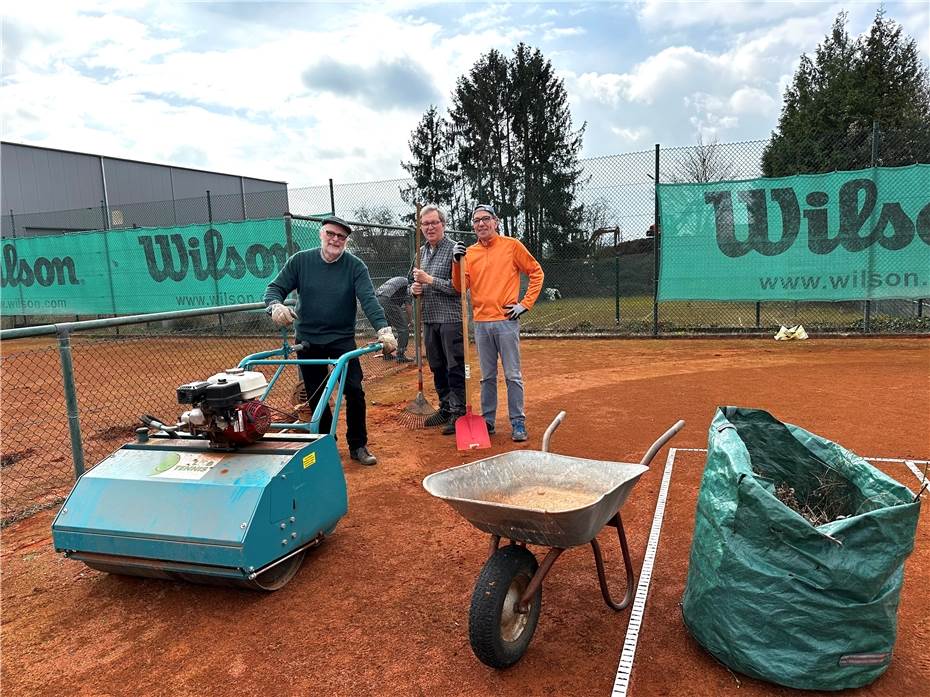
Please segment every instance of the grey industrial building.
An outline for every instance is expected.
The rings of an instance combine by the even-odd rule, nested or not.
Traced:
[[[155,227],[282,216],[288,209],[287,183],[168,165],[6,142],[0,144],[0,174],[2,179],[0,229],[4,238],[59,234],[83,230]]]

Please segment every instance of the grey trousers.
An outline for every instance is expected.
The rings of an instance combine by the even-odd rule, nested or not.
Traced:
[[[388,322],[394,330],[396,334],[397,344],[397,354],[401,355],[405,354],[409,340],[410,327],[402,304],[398,305],[387,298],[380,296],[376,296],[385,313]]]
[[[481,374],[481,406],[482,414],[488,424],[493,425],[496,419],[497,403],[497,377],[498,357],[503,368],[507,392],[508,416],[512,427],[525,422],[524,403],[524,387],[521,369],[519,326],[519,320],[502,320],[486,322],[474,321],[475,340],[478,352]]]

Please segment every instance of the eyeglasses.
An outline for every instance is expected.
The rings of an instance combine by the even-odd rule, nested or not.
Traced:
[[[421,228],[427,228],[436,227],[442,225],[442,221],[421,221]]]
[[[484,223],[487,223],[492,220],[492,216],[487,215],[481,216],[473,219],[472,222],[473,226],[477,226]]]
[[[324,230],[324,231],[328,238],[333,239],[338,239],[342,241],[347,241],[348,235],[344,233],[335,232],[330,230]]]

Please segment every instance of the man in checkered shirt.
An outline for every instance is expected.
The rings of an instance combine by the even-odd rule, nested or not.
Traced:
[[[451,283],[452,251],[455,241],[445,236],[446,215],[435,205],[429,204],[420,209],[420,223],[426,242],[420,250],[421,268],[412,268],[410,292],[415,297],[422,297],[421,306],[427,359],[433,375],[435,388],[440,400],[440,411],[426,420],[426,426],[443,425],[442,433],[448,435],[455,434],[455,419],[465,414],[465,379],[461,305],[460,296]]]

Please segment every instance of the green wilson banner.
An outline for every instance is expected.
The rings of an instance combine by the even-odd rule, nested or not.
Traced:
[[[319,245],[319,223],[277,218],[165,228],[144,228],[87,232],[64,235],[3,240],[0,303],[3,315],[24,314],[132,314],[187,309],[262,301],[264,290],[293,252]]]
[[[930,164],[921,164],[897,168],[873,168],[855,171],[754,180],[658,185],[661,243],[659,300],[741,300],[746,301],[903,299],[930,298]]]

